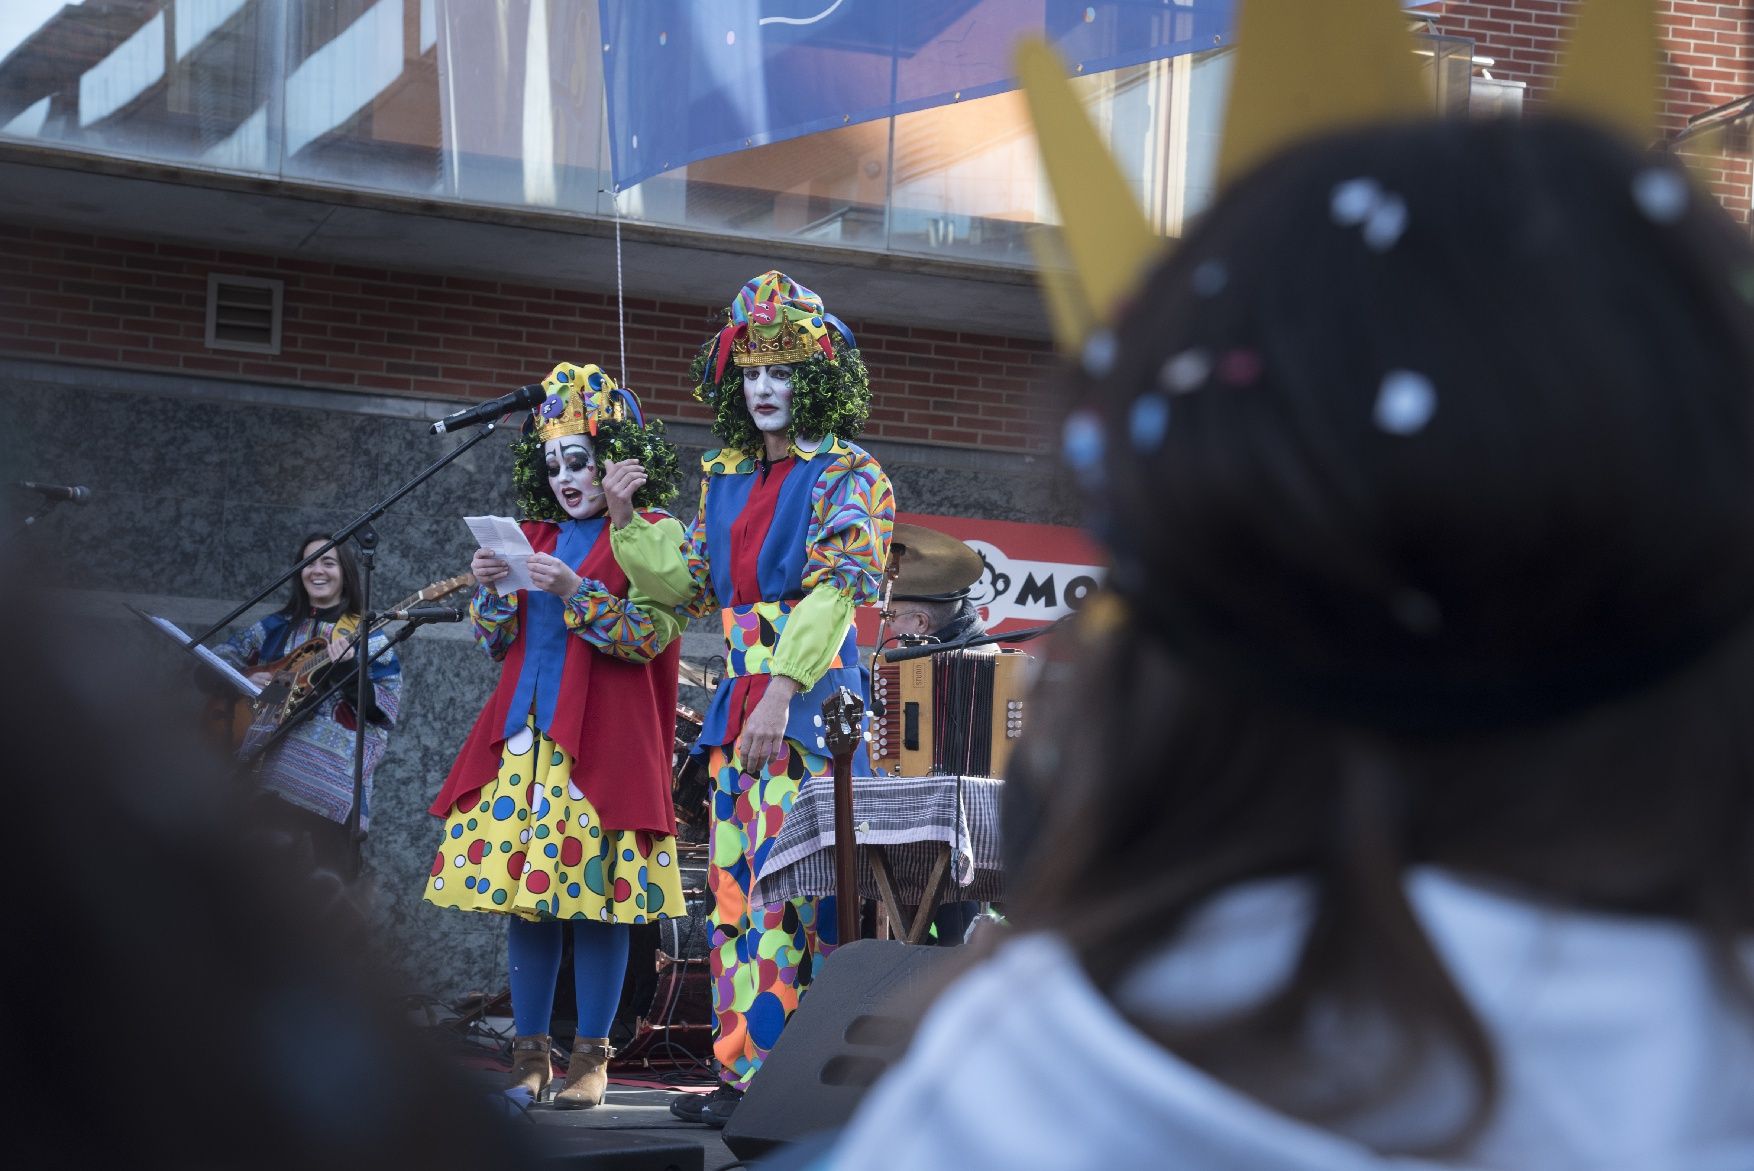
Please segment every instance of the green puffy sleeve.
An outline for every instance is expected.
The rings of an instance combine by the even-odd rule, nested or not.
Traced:
[[[611,530],[611,546],[616,560],[628,577],[633,591],[653,603],[694,617],[709,613],[713,607],[704,557],[697,559],[691,555],[692,537],[674,518],[666,517],[654,521],[637,514],[625,526]]]
[[[840,649],[854,614],[854,598],[835,583],[826,581],[813,588],[791,611],[770,665],[771,672],[797,680],[802,691],[809,691],[829,668]]]

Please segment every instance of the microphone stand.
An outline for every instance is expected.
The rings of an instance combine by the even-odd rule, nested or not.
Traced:
[[[900,559],[892,548],[883,571],[883,583],[879,606],[879,619],[875,634],[874,648],[869,670],[874,674],[877,664],[877,655],[885,643],[888,627],[893,620],[892,596],[895,583],[899,575]],[[884,715],[880,703],[873,694],[873,714],[880,718]]]
[[[367,655],[371,630],[375,615],[369,607],[377,534],[369,523],[361,526],[353,536],[359,551],[361,587],[361,649],[355,649],[355,721],[352,770],[352,797],[346,827],[351,848],[349,880],[357,878],[362,865],[363,834],[361,830],[367,716],[374,698]]]
[[[31,532],[34,524],[62,501],[54,498],[45,498],[8,534],[3,544],[8,545],[21,539]]]
[[[488,422],[474,435],[446,453],[333,534],[329,540],[285,571],[282,575],[190,641],[188,653],[194,655],[193,646],[203,644],[336,545],[352,538],[360,548],[362,566],[361,598],[351,599],[362,615],[360,628],[369,633],[374,616],[371,608],[370,579],[377,538],[371,525],[399,500],[495,431],[498,423]],[[355,653],[360,665],[356,676],[357,692],[353,779],[353,800],[347,822],[356,874],[359,866],[361,839],[359,824],[363,787],[365,713],[370,692],[370,681],[364,655]]]
[[[337,545],[354,537],[359,530],[368,526],[403,497],[496,430],[497,423],[487,423],[474,435],[428,466],[398,488],[337,531],[327,542],[286,570],[283,574],[190,641],[190,645],[203,644],[233,622],[246,611],[274,592],[308,565]],[[367,606],[369,599],[358,599],[362,611]]]

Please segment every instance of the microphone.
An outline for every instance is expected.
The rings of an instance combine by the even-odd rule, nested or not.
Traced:
[[[885,661],[892,662],[904,661],[943,652],[956,651],[996,643],[1010,643],[1027,641],[1050,633],[1074,616],[1069,614],[1041,626],[1008,631],[1002,634],[980,634],[951,641],[931,641],[921,645],[900,647],[883,651],[882,656]]]
[[[80,504],[88,502],[92,495],[91,490],[84,486],[68,486],[28,481],[18,481],[15,485],[18,489],[33,491],[49,500],[70,502]]]
[[[934,640],[912,645],[906,645],[884,650],[882,656],[886,662],[898,662],[926,656],[952,649],[959,649],[964,644],[956,643],[946,643]]]
[[[465,614],[462,609],[454,606],[432,605],[422,605],[400,610],[393,610],[382,615],[383,619],[416,622],[456,622],[464,619]]]
[[[440,434],[485,422],[491,422],[512,411],[535,409],[548,395],[541,383],[525,385],[506,395],[448,415],[430,424],[430,434]]]

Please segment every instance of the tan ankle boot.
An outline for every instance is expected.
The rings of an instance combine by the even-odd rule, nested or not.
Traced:
[[[607,1087],[607,1063],[616,1051],[607,1044],[607,1038],[577,1038],[574,1044],[563,1087],[555,1094],[554,1105],[558,1108],[582,1109],[597,1106],[602,1102]]]
[[[527,1088],[533,1100],[537,1100],[553,1078],[550,1054],[551,1043],[548,1035],[515,1036],[512,1046],[513,1065],[507,1089]]]

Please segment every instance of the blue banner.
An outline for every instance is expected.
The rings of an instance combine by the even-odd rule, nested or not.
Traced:
[[[600,0],[613,181],[619,189],[692,161],[855,123],[990,95],[1015,87],[1011,56],[1018,37],[1045,34],[1076,72],[1093,73],[1226,45],[1232,32],[1234,0],[1111,0],[1092,4],[1055,0]]]

